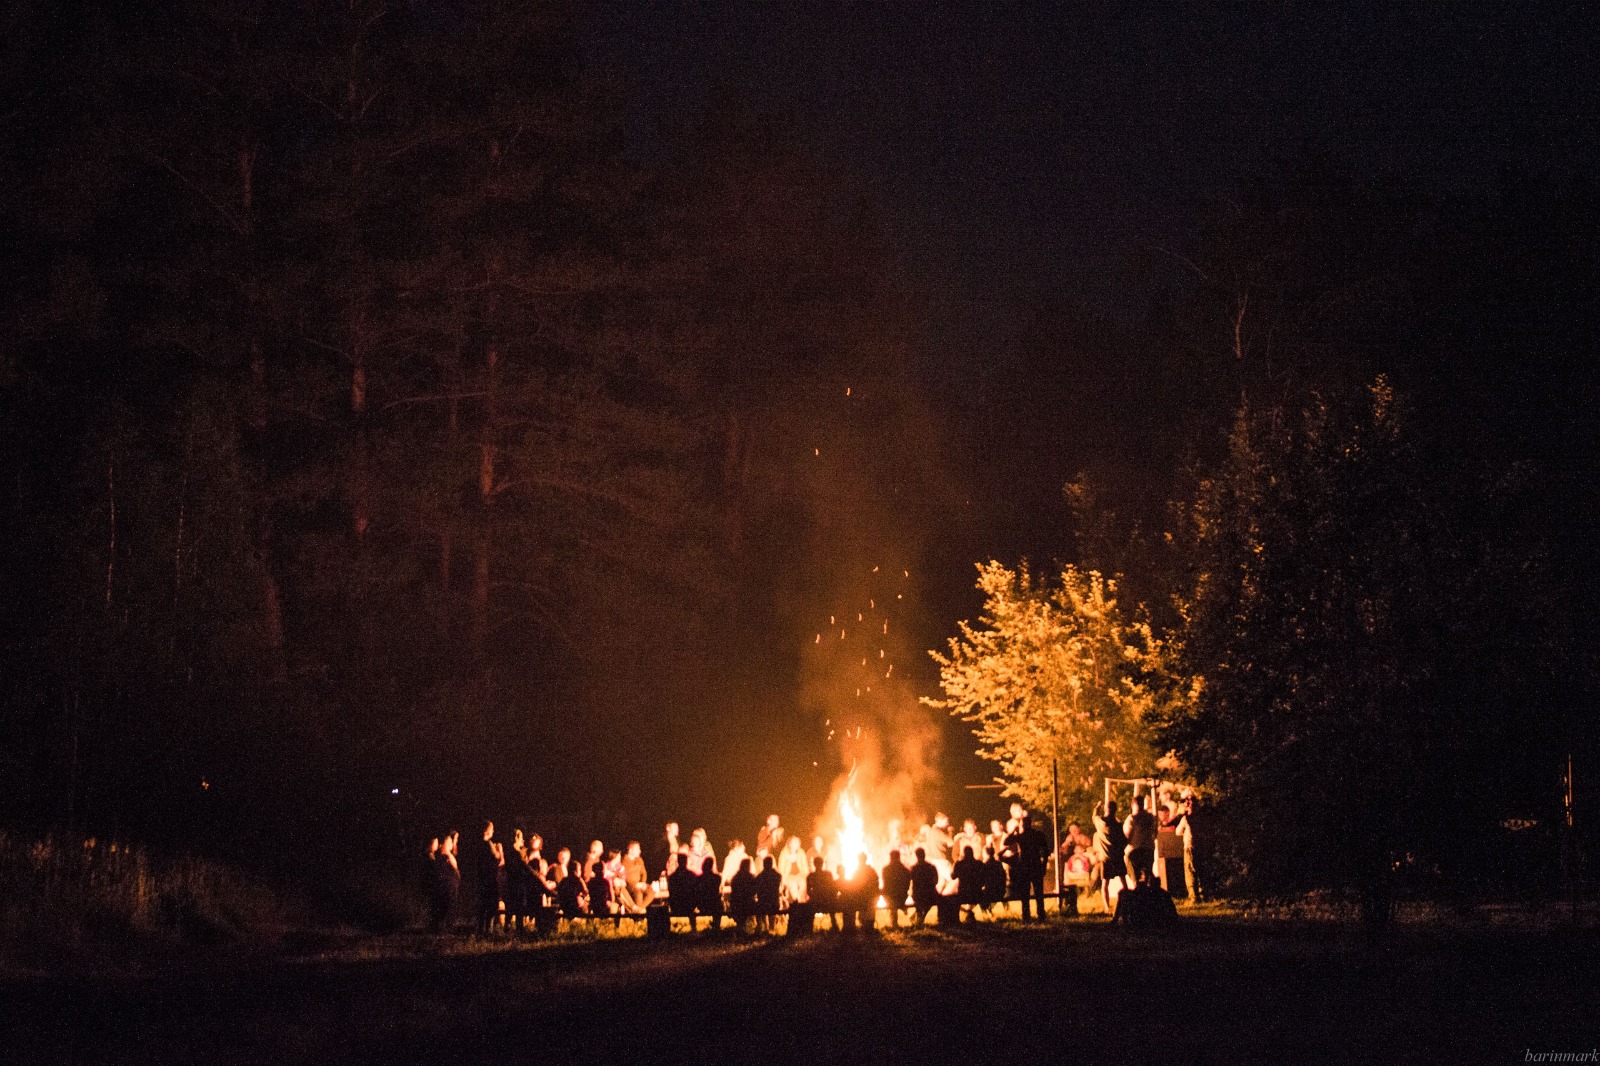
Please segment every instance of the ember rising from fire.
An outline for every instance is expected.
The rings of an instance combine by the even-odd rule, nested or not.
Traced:
[[[917,827],[929,816],[922,796],[935,779],[939,730],[903,676],[896,677],[895,663],[917,650],[904,645],[904,623],[912,589],[909,567],[875,565],[858,572],[859,587],[819,620],[806,661],[805,708],[821,719],[824,743],[839,769],[814,832],[823,839],[828,865],[852,875],[864,853],[875,866],[881,866],[900,835],[897,826]]]

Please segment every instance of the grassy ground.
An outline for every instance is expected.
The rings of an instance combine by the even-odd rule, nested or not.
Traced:
[[[680,936],[664,943],[629,937],[569,938],[529,945],[403,936],[321,946],[305,956],[123,978],[15,979],[0,985],[0,1060],[47,1062],[702,1062],[1271,1062],[1524,1062],[1527,1050],[1587,1051],[1600,1042],[1594,962],[1600,939],[1592,925],[1543,920],[1405,923],[1377,939],[1344,922],[1270,920],[1213,910],[1192,913],[1173,936],[1132,935],[1090,918],[1027,926],[1014,922],[849,936],[823,933],[805,940]]]

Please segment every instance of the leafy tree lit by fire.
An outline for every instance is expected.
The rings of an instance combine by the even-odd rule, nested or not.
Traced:
[[[973,724],[980,756],[999,764],[1006,791],[1039,809],[1049,809],[1053,759],[1059,767],[1062,806],[1074,811],[1090,806],[1103,776],[1135,777],[1172,764],[1154,749],[1148,725],[1158,705],[1181,697],[1186,691],[1170,671],[1170,649],[1145,620],[1128,619],[1117,601],[1117,580],[1067,565],[1054,585],[1031,574],[1025,563],[1015,570],[994,561],[979,565],[977,586],[985,595],[984,613],[977,625],[963,621],[946,654],[929,652],[939,664],[943,697],[923,700]]]

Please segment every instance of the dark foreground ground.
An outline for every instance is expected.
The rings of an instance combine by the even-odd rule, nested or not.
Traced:
[[[619,1063],[1161,1062],[1523,1063],[1528,1051],[1588,1051],[1600,1043],[1597,931],[1551,923],[1403,926],[1379,939],[1347,926],[1197,916],[1174,936],[1131,935],[1094,920],[842,937],[824,933],[802,942],[679,937],[667,943],[612,938],[483,951],[422,939],[389,941],[323,955],[124,979],[13,979],[0,986],[0,1062]]]

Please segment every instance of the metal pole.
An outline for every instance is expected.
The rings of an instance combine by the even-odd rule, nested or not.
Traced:
[[[1057,761],[1052,759],[1052,817],[1055,890],[1058,902],[1058,913],[1060,913],[1064,896],[1063,892],[1060,848],[1061,842],[1060,837],[1058,803],[1059,795]]]

